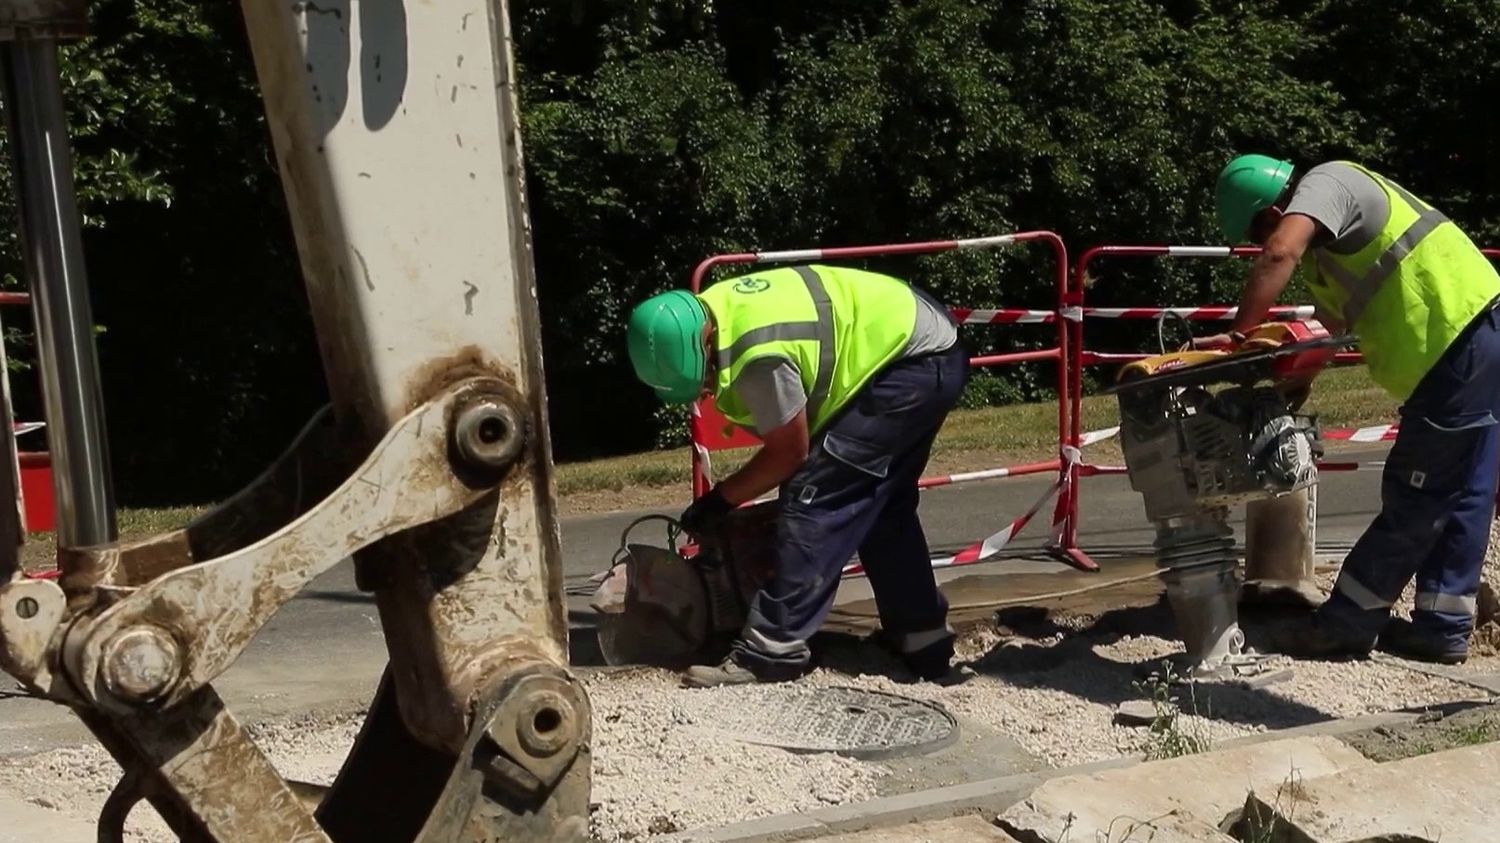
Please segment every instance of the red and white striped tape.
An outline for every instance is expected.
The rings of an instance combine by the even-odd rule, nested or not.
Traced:
[[[1066,482],[1066,474],[1059,477],[1029,509],[998,532],[950,556],[932,558],[931,567],[935,569],[973,564],[992,557],[1009,544],[1014,537],[1021,532],[1047,501],[1051,499]],[[842,576],[858,575],[865,572],[860,562],[851,562],[842,569]]]
[[[953,307],[949,309],[961,323],[971,325],[1020,324],[1054,324],[1058,316],[1055,311],[1047,310],[1012,309],[980,309]]]
[[[1167,312],[1191,320],[1225,320],[1232,319],[1238,314],[1238,308],[1234,306],[1202,306],[1200,307],[1131,307],[1125,308],[1085,307],[1081,309],[1083,315],[1096,318],[1129,319],[1155,318]],[[1308,319],[1314,316],[1315,308],[1309,304],[1302,306],[1278,306],[1271,308],[1270,313],[1277,316],[1288,316],[1300,319]]]
[[[918,488],[925,489],[970,482],[1009,477],[1021,476],[1059,470],[1059,463],[1055,460],[1041,462],[940,476],[922,478],[918,483]]]
[[[1391,441],[1395,439],[1399,432],[1399,425],[1392,425],[1388,424],[1354,429],[1341,428],[1326,429],[1322,432],[1323,438],[1337,440],[1346,440],[1352,442],[1370,442]]]

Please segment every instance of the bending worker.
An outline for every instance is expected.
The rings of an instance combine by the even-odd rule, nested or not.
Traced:
[[[843,566],[858,552],[878,604],[883,638],[918,676],[932,681],[949,673],[954,636],[946,622],[947,602],[937,588],[918,511],[918,481],[941,423],[957,401],[968,377],[968,361],[950,314],[929,298],[896,278],[847,268],[800,266],[764,271],[719,282],[697,295],[678,290],[654,296],[635,308],[628,325],[628,349],[636,374],[667,403],[686,403],[711,395],[726,418],[757,433],[764,445],[745,466],[693,503],[680,518],[689,532],[702,533],[737,506],[780,487],[776,573],[753,598],[746,626],[722,665],[689,669],[687,683],[705,686],[794,679],[806,671],[811,657],[807,642],[831,610]]]
[[[1381,511],[1348,554],[1330,597],[1310,618],[1273,632],[1274,649],[1299,657],[1366,655],[1374,646],[1410,658],[1456,664],[1467,656],[1500,465],[1500,312],[1500,276],[1465,234],[1443,214],[1392,181],[1361,166],[1343,162],[1321,164],[1296,177],[1291,163],[1257,155],[1236,157],[1219,175],[1216,202],[1223,233],[1234,243],[1248,239],[1265,247],[1252,268],[1232,330],[1242,332],[1261,322],[1300,262],[1324,323],[1335,333],[1355,332],[1373,380],[1401,402],[1400,429],[1383,469]],[[1390,610],[1414,575],[1417,581],[1411,622],[1390,619]]]

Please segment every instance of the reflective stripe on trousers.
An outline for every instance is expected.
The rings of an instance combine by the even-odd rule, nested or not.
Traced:
[[[1412,623],[1460,643],[1472,629],[1477,591],[1493,517],[1500,452],[1500,315],[1492,308],[1476,318],[1420,382],[1402,411],[1400,432],[1388,456],[1382,479],[1382,509],[1348,555],[1338,580],[1321,613],[1373,637],[1385,626],[1391,607],[1415,575],[1417,591]]]

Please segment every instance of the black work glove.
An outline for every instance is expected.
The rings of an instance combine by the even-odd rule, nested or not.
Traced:
[[[712,532],[727,514],[735,507],[715,488],[692,503],[682,514],[678,520],[686,531],[700,538]]]

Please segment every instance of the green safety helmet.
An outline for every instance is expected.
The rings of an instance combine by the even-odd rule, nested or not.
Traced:
[[[1223,233],[1229,243],[1243,243],[1248,239],[1252,221],[1257,213],[1275,204],[1290,181],[1294,170],[1292,163],[1258,154],[1248,154],[1235,157],[1219,174],[1216,189],[1216,203],[1218,219]]]
[[[654,390],[662,401],[671,404],[690,403],[702,393],[706,370],[704,330],[708,318],[705,307],[696,296],[686,290],[674,290],[651,297],[636,307],[630,316],[627,332],[628,352],[637,377]]]

